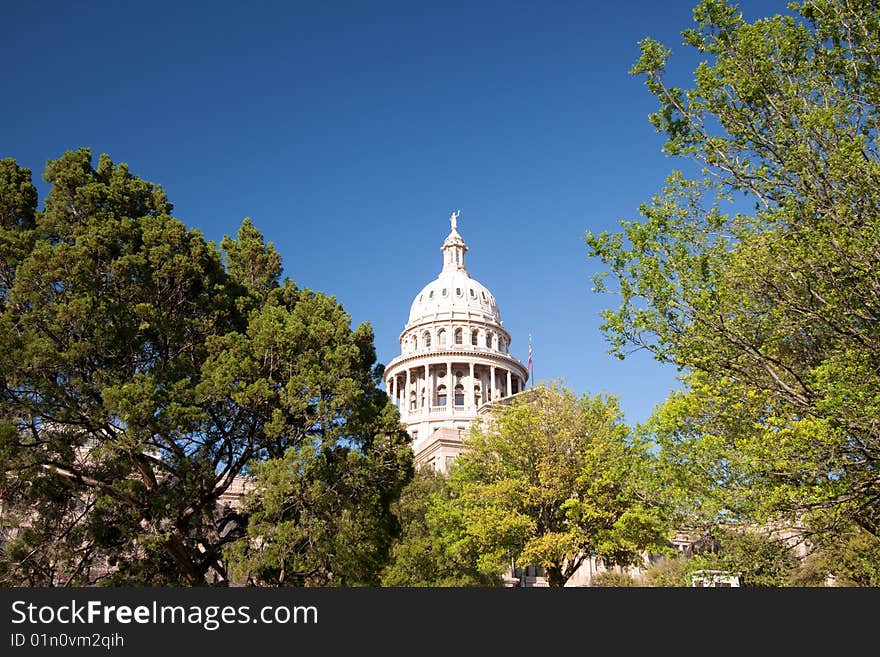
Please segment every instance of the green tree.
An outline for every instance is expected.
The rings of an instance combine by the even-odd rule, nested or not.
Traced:
[[[769,521],[784,520],[834,531],[840,518],[848,518],[870,533],[880,536],[880,424],[880,276],[876,265],[880,251],[880,168],[877,109],[880,98],[880,11],[870,0],[817,0],[791,6],[798,13],[745,23],[737,7],[720,0],[705,0],[694,9],[695,27],[683,31],[684,42],[702,56],[691,89],[670,85],[665,76],[670,50],[648,38],[633,72],[642,76],[661,105],[650,121],[667,137],[664,152],[695,164],[703,174],[692,179],[673,172],[663,193],[641,208],[642,221],[624,222],[621,233],[586,234],[590,253],[607,267],[596,286],[620,293],[621,307],[605,314],[604,329],[619,357],[642,347],[681,369],[685,390],[674,395],[654,418],[653,427],[665,458],[679,472],[673,475],[691,513]]]
[[[351,329],[349,316],[335,300],[280,279],[280,258],[247,219],[236,239],[224,238],[225,254],[171,215],[172,207],[160,186],[141,180],[103,154],[93,168],[90,150],[81,148],[47,164],[45,178],[51,186],[43,210],[37,211],[28,173],[7,160],[0,169],[0,450],[4,512],[22,519],[22,530],[10,530],[3,567],[7,583],[81,584],[97,559],[108,558],[112,583],[192,585],[228,582],[223,548],[243,535],[250,513],[220,506],[219,499],[236,478],[264,459],[284,459],[288,451],[311,448],[340,458],[334,467],[310,469],[312,476],[368,476],[370,467],[406,472],[407,437],[378,386],[381,377],[368,324]],[[388,531],[388,523],[377,519],[375,531]]]
[[[468,540],[461,515],[451,503],[452,493],[445,475],[430,468],[421,468],[403,491],[394,508],[401,527],[400,535],[393,547],[391,559],[382,576],[383,586],[438,586],[442,587],[461,586],[499,586],[503,583],[497,573],[482,573],[478,567],[479,555],[473,542]]]
[[[688,571],[689,558],[681,554],[673,556],[662,556],[647,567],[643,575],[643,580],[646,586],[653,587],[681,587],[690,585],[690,579]]]
[[[690,574],[697,570],[717,570],[738,574],[742,587],[779,587],[788,585],[792,576],[799,566],[799,560],[792,546],[784,536],[777,536],[749,529],[727,527],[716,529],[717,549],[699,553],[688,562],[687,570]]]
[[[384,417],[385,428],[366,450],[343,443],[309,442],[288,448],[283,457],[260,463],[254,468],[254,489],[243,509],[251,514],[247,536],[226,549],[231,570],[239,581],[276,586],[378,586],[381,571],[388,561],[392,540],[400,530],[391,508],[412,473],[412,455],[407,444],[391,439],[400,421],[390,405]]]
[[[795,586],[824,586],[831,576],[835,586],[851,586],[874,587],[880,586],[880,539],[856,526],[845,527],[833,540],[827,540],[815,546],[790,578],[791,584]]]
[[[476,425],[450,472],[451,506],[460,514],[467,539],[478,547],[480,569],[487,574],[501,574],[513,560],[520,566],[539,565],[545,568],[550,586],[562,586],[588,557],[599,556],[607,564],[627,565],[640,562],[644,550],[662,550],[666,545],[663,519],[655,500],[650,482],[650,460],[644,444],[631,437],[615,398],[580,396],[557,385],[541,387],[498,408],[484,425]]]

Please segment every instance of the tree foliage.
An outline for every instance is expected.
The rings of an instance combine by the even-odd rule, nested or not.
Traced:
[[[513,560],[520,566],[535,564],[545,568],[550,586],[562,586],[588,557],[598,556],[608,564],[626,565],[639,562],[645,549],[662,550],[665,544],[663,517],[654,502],[645,445],[631,438],[615,398],[579,396],[557,385],[542,386],[495,409],[484,425],[476,425],[450,472],[451,506],[460,516],[465,540],[477,547],[479,569],[488,574],[503,572]]]
[[[657,439],[695,514],[718,513],[765,521],[784,519],[832,532],[845,518],[880,536],[880,273],[880,168],[877,107],[880,100],[880,11],[870,0],[815,0],[792,6],[798,13],[745,23],[737,7],[720,0],[703,0],[694,11],[695,27],[683,31],[684,42],[703,57],[689,89],[667,83],[668,48],[647,38],[633,73],[641,75],[660,104],[650,121],[666,136],[665,153],[697,164],[703,174],[690,179],[674,171],[663,193],[641,208],[642,221],[624,222],[621,232],[586,235],[591,254],[608,267],[596,284],[621,295],[621,307],[605,314],[604,328],[618,356],[633,348],[645,348],[681,369],[686,390],[673,396],[653,420]],[[617,285],[605,287],[607,273]]]
[[[483,573],[478,566],[479,556],[475,544],[468,539],[460,511],[452,503],[452,494],[446,475],[429,468],[421,468],[403,491],[394,508],[401,527],[401,532],[393,547],[390,561],[382,576],[382,585],[397,587],[404,586],[475,587],[498,586],[503,583],[497,572]]]
[[[89,149],[80,149],[48,163],[44,176],[51,189],[40,211],[28,171],[5,159],[0,167],[0,478],[5,516],[22,518],[21,530],[10,531],[2,570],[7,583],[59,584],[88,582],[90,569],[106,558],[113,583],[192,585],[228,581],[223,548],[243,535],[248,515],[218,503],[233,481],[264,459],[284,459],[289,450],[312,450],[333,464],[308,469],[316,488],[320,477],[371,478],[370,469],[385,470],[391,491],[406,471],[407,438],[378,385],[381,379],[369,325],[350,328],[350,318],[334,299],[280,280],[280,256],[247,219],[236,238],[223,238],[224,252],[173,217],[164,191],[102,154],[94,168]],[[387,520],[375,519],[377,532],[388,530]]]

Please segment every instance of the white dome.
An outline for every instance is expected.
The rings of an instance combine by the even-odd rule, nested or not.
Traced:
[[[426,320],[441,318],[471,318],[498,324],[502,323],[496,300],[489,290],[479,282],[469,276],[467,272],[461,269],[443,271],[438,277],[423,288],[415,297],[412,303],[409,316],[408,325]]]

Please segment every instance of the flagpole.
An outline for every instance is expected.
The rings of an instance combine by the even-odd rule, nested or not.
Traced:
[[[532,340],[532,336],[533,335],[529,334],[529,348],[527,366],[527,371],[530,377],[530,388],[534,390],[534,380],[533,357]]]

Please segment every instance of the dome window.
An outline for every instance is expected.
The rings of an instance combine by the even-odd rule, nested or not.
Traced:
[[[456,288],[456,295],[459,297],[463,296],[462,295],[462,290],[459,286],[459,288]]]
[[[455,387],[454,392],[454,402],[455,406],[464,406],[464,387],[460,384]]]
[[[446,331],[442,329],[438,332],[438,345],[441,346],[446,346]]]
[[[431,345],[431,335],[430,333],[426,331],[423,335],[423,341],[426,348],[429,348]]]
[[[472,288],[469,290],[470,296],[472,299],[476,299],[476,294],[475,292]]]
[[[437,390],[437,404],[440,406],[445,406],[447,401],[447,392],[446,394],[447,389],[445,385],[440,385]]]
[[[471,344],[474,346],[478,346],[478,331],[474,330],[471,334]]]
[[[442,296],[445,297],[447,296],[447,292],[448,292],[447,288],[443,288],[442,291]]]
[[[432,291],[429,291],[429,299],[433,299],[434,295],[434,290],[430,290]]]
[[[459,328],[455,330],[454,337],[454,342],[458,345],[463,344],[463,332],[461,328]]]
[[[481,294],[483,301],[486,302],[487,300],[486,295],[484,291],[482,291]]]

